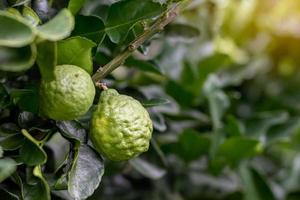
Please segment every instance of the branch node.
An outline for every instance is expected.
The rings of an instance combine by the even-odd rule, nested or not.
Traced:
[[[138,47],[134,44],[130,44],[128,47],[128,50],[131,52],[135,51],[137,48]]]
[[[103,67],[99,67],[97,71],[95,72],[100,73],[103,71]]]
[[[179,5],[186,5],[188,1],[189,2],[192,0],[184,0],[179,2],[175,6],[169,9],[163,14],[149,27],[147,27],[147,24],[145,20],[141,22],[143,26],[144,30],[144,32],[134,40],[132,42],[121,54],[117,56],[112,60],[104,66],[99,68],[96,73],[92,76],[93,81],[98,85],[99,85],[97,81],[101,80],[102,79],[106,76],[112,71],[124,63],[125,61],[131,54],[133,52],[146,41],[150,39],[152,37],[157,33],[162,31],[166,25],[167,25],[173,21],[177,16],[180,11],[182,6]]]

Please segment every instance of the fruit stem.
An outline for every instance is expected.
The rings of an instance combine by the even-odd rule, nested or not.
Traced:
[[[103,67],[99,67],[95,74],[92,77],[93,81],[97,84],[97,82],[101,80],[109,74],[114,70],[124,63],[125,60],[146,41],[156,34],[162,31],[166,25],[167,25],[175,19],[178,15],[188,4],[192,0],[185,0],[178,2],[174,5],[173,5],[154,22],[152,26],[144,31],[141,35],[134,39],[122,53],[117,56]]]
[[[108,89],[107,85],[104,83],[100,82],[96,82],[96,84],[95,85],[101,89],[106,90]]]

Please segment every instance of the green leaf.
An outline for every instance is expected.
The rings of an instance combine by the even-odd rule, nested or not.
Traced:
[[[30,86],[26,86],[25,89],[12,89],[10,93],[10,95],[14,103],[18,105],[18,107],[24,111],[32,112],[33,113],[37,114],[39,109],[39,97],[38,86],[36,85],[28,85]]]
[[[163,12],[163,7],[159,3],[155,3],[149,0],[139,1],[141,0],[123,0],[125,1],[120,1],[113,4],[110,7],[107,20],[105,24],[105,30],[112,42],[119,43],[123,41],[127,36],[129,32],[134,26],[138,22],[145,19],[149,19],[155,17]]]
[[[162,113],[156,111],[152,111],[151,113],[150,111],[150,117],[152,120],[153,125],[154,129],[159,131],[162,132],[166,131],[167,127],[164,116],[163,117]]]
[[[39,43],[37,47],[38,51],[37,59],[37,63],[39,67],[42,78],[42,79],[47,80],[52,80],[54,77],[54,71],[55,67],[57,64],[57,46],[56,42],[46,41],[44,42]]]
[[[42,187],[42,190],[39,191],[43,191],[42,199],[48,200],[52,199],[50,197],[50,189],[48,184],[42,173],[41,168],[41,166],[39,165],[35,167],[33,171],[33,175],[40,179]],[[39,195],[40,197],[42,196],[40,195]]]
[[[11,14],[17,17],[22,18],[22,20],[23,20],[22,16],[18,9],[11,7],[9,7],[6,11],[10,14]]]
[[[41,23],[41,21],[39,17],[34,11],[34,10],[27,6],[24,6],[22,12],[22,14],[27,21],[33,26],[35,27]]]
[[[227,120],[225,125],[225,129],[228,135],[231,136],[241,136],[245,134],[245,128],[243,124],[236,118],[233,116],[231,115],[227,117]]]
[[[180,37],[185,39],[194,38],[200,36],[200,31],[196,28],[190,25],[186,24],[178,24],[174,23],[169,25],[165,28],[165,32],[166,36],[173,37]]]
[[[163,98],[156,98],[147,100],[141,102],[144,107],[153,107],[163,105],[169,104],[171,102],[167,99]]]
[[[186,130],[179,136],[178,141],[175,146],[175,150],[180,157],[186,162],[190,162],[199,158],[199,157],[208,153],[211,142],[210,138],[206,135],[201,134],[193,130]]]
[[[159,67],[156,64],[152,63],[149,61],[138,60],[132,57],[130,57],[125,61],[125,65],[129,67],[134,67],[144,72],[149,72],[157,74],[162,75],[163,73]]]
[[[272,127],[276,125],[279,125],[287,122],[289,118],[289,113],[285,111],[273,111],[269,112],[264,112],[255,114],[252,118],[246,121],[246,126],[247,132],[253,136],[260,137],[266,135],[268,130]]]
[[[187,61],[185,61],[183,70],[181,74],[180,80],[180,84],[188,91],[196,96],[199,96],[199,90],[202,90],[205,83],[209,77],[212,73],[216,73],[221,69],[227,68],[231,61],[227,55],[219,54],[214,54],[209,56],[208,56],[201,59],[195,66],[190,63]]]
[[[247,167],[246,163],[242,163],[240,167],[240,174],[243,184],[244,192],[245,194],[244,199],[247,200],[274,200],[276,199],[268,183],[267,182],[265,177],[264,177],[253,168]]]
[[[208,100],[209,106],[209,110],[211,117],[213,129],[213,134],[212,143],[210,151],[210,157],[214,157],[218,149],[218,147],[223,139],[225,135],[223,130],[223,126],[222,119],[224,114],[226,110],[229,106],[230,102],[228,97],[221,88],[219,80],[217,76],[213,74],[211,74],[206,81],[203,88],[204,92],[204,94]]]
[[[212,55],[211,55],[200,60],[197,67],[198,67],[198,73],[200,80],[205,80],[208,76],[210,74],[214,72],[216,72],[220,69],[223,69],[228,67],[232,62],[228,56],[223,54],[217,53]]]
[[[74,65],[80,67],[86,71],[90,74],[93,72],[93,68],[92,55],[91,51],[94,46],[95,48],[96,44],[95,43],[89,40],[82,37],[72,37],[62,41],[58,42],[57,49],[57,63],[58,65],[69,64]]]
[[[0,147],[0,158],[4,157],[3,156],[3,150],[1,146]]]
[[[206,82],[205,81],[204,89],[204,93],[209,102],[211,118],[212,118],[213,125],[216,129],[222,127],[222,118],[226,110],[229,106],[230,102],[228,96],[220,89],[219,80],[217,76],[215,75],[210,75]]]
[[[193,95],[179,84],[176,82],[171,80],[167,83],[166,88],[166,92],[176,100],[181,106],[186,107],[190,106],[193,102]]]
[[[140,173],[146,177],[152,179],[152,180],[156,180],[162,178],[166,173],[166,171],[146,161],[139,158],[134,158],[129,161],[131,166]]]
[[[262,145],[257,139],[253,139],[244,137],[233,137],[226,140],[219,146],[217,154],[217,157],[220,157],[230,164],[234,165],[238,163],[238,162],[256,155],[262,152]]]
[[[289,191],[297,191],[299,187],[300,177],[300,169],[299,165],[300,161],[300,156],[298,155],[296,155],[292,162],[287,176],[285,177],[284,184],[283,184],[285,189]]]
[[[80,144],[82,142],[86,141],[87,135],[86,131],[78,122],[74,121],[58,121],[56,124],[61,133],[65,138],[73,140],[76,144]]]
[[[105,31],[105,27],[103,22],[99,17],[93,16],[84,16],[80,15],[75,17],[75,27],[72,33],[72,36],[79,36],[87,38],[91,40],[97,44],[101,44],[101,43],[103,40],[105,35],[106,35]]]
[[[8,136],[14,134],[19,133],[19,129],[17,125],[13,123],[3,123],[5,124],[1,124],[0,127],[0,136]]]
[[[3,158],[1,159],[0,160],[0,183],[10,176],[14,173],[17,167],[17,164],[13,159],[9,158]]]
[[[26,184],[24,188],[25,192],[24,193],[24,199],[27,200],[41,200],[41,199],[45,200],[49,200],[51,199],[50,194],[50,189],[48,184],[46,180],[42,174],[41,167],[40,165],[37,166],[35,166],[33,170],[33,175],[38,178],[36,179],[34,185],[32,185]]]
[[[37,52],[36,51],[36,46],[34,45],[30,45],[32,46],[27,46],[19,48],[3,47],[0,46],[0,70],[12,72],[16,72],[23,71],[28,69],[34,64],[36,57]]]
[[[0,30],[0,46],[13,47],[22,47],[28,45],[33,41],[35,36],[33,30],[30,26],[25,20],[20,17],[17,17],[9,13],[4,11],[0,11],[0,27],[2,27]]]
[[[0,138],[0,144],[4,150],[15,150],[21,147],[24,142],[24,137],[20,134],[15,134],[2,138]]]
[[[74,15],[78,12],[85,2],[85,0],[70,0],[68,5],[68,9],[70,10],[73,15]]]
[[[66,9],[63,9],[52,19],[46,23],[42,25],[37,27],[37,32],[38,36],[45,40],[56,41],[63,39],[69,36],[74,27],[74,18],[70,11]]]
[[[101,158],[94,150],[89,147],[85,145],[80,145],[75,151],[73,163],[71,170],[68,176],[69,181],[68,182],[68,190],[71,196],[76,199],[85,199],[94,193],[95,189],[100,185],[101,180],[104,173],[104,167],[103,162]]]
[[[30,166],[33,166],[42,164],[46,163],[47,159],[47,155],[45,151],[43,149],[40,142],[36,140],[24,129],[22,129],[21,132],[27,139],[28,140],[25,140],[23,145],[21,149],[20,150],[20,159],[26,164]]]

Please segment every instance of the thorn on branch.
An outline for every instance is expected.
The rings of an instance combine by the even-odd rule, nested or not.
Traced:
[[[128,50],[132,52],[136,50],[137,48],[138,47],[134,44],[131,44],[128,46]]]
[[[99,73],[103,71],[103,67],[99,67],[97,71],[95,72]]]

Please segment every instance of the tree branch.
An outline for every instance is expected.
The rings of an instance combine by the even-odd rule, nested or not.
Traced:
[[[114,70],[124,63],[127,58],[139,47],[146,41],[156,34],[157,33],[161,32],[164,28],[164,27],[174,20],[182,9],[190,0],[185,0],[177,3],[165,13],[155,21],[151,27],[145,31],[128,45],[128,47],[120,54],[104,66],[99,68],[96,72],[92,77],[92,78],[95,83],[101,80],[109,74]]]

